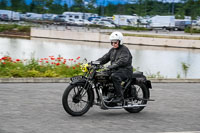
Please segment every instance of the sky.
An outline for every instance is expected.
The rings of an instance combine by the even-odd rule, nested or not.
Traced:
[[[138,0],[95,0],[97,1],[97,5],[108,5],[109,3],[116,4],[120,4],[118,3],[123,4],[130,2],[134,2],[133,3],[137,1]],[[69,6],[70,6],[74,3],[73,0],[62,0],[62,3],[67,3],[68,5]],[[174,2],[178,2],[181,0],[157,0],[159,1],[170,2],[168,3]],[[32,0],[26,0],[26,3],[29,4],[30,4]],[[87,1],[89,0],[84,0]]]
[[[97,0],[97,5],[104,5],[102,4],[107,5],[109,3],[118,4],[119,3],[123,4],[127,2],[129,0]],[[65,3],[66,3],[71,6],[74,2],[72,1],[74,0],[62,0],[64,4]],[[29,4],[30,4],[32,0],[26,0],[26,3]],[[86,1],[88,0],[84,0]]]

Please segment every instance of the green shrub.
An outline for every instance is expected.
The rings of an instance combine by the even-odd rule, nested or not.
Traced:
[[[12,69],[14,70],[10,70],[10,75],[12,75],[12,77],[24,77],[25,76],[25,72],[21,69],[22,70],[18,69]]]
[[[41,60],[37,59],[37,60],[33,58],[29,60],[25,60],[17,59],[14,60],[10,57],[7,56],[0,58],[0,77],[71,77],[82,73],[79,66],[78,61],[80,57],[79,57],[75,59],[65,59],[62,57],[55,58],[55,57],[40,59]],[[68,65],[67,63],[68,61]]]
[[[19,32],[30,32],[30,28],[31,30],[30,26],[18,26],[17,29]]]
[[[28,70],[24,76],[27,77],[41,77],[41,73],[39,71],[32,69],[34,70]]]
[[[200,29],[193,28],[191,29],[190,27],[186,27],[184,30],[185,33],[200,33]]]
[[[22,32],[30,32],[30,26],[22,26],[14,24],[0,24],[0,32],[7,31],[12,31],[16,29],[17,31]]]
[[[140,27],[126,26],[120,26],[120,29],[127,30],[133,30],[138,31],[136,30],[145,31],[150,30],[144,27]]]
[[[0,32],[3,32],[4,30],[4,28],[2,27],[0,27]]]
[[[58,77],[60,75],[56,74],[56,72],[51,70],[47,70],[47,72],[46,70],[42,77]]]
[[[138,30],[142,31],[146,31],[150,30],[144,27],[140,27],[126,26],[112,27],[107,27],[99,25],[93,24],[88,26],[91,27],[106,29],[117,29],[130,30],[138,31]]]

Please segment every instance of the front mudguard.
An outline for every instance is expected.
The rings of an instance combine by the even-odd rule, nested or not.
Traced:
[[[92,107],[94,103],[94,97],[95,99],[94,95],[95,97],[94,92],[92,86],[88,81],[85,80],[87,79],[78,79],[80,80],[76,80],[69,83],[72,85],[81,85],[85,87],[87,89],[89,89],[87,90],[91,92],[90,93],[88,93],[92,95],[90,96],[91,98],[91,107]]]

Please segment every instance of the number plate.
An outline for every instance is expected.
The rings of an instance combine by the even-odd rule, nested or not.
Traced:
[[[69,79],[72,81],[73,83],[73,81],[77,81],[86,77],[82,76],[76,76]]]

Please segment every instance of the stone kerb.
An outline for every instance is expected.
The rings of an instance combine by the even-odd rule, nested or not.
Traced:
[[[0,83],[68,83],[70,82],[70,78],[0,78]],[[200,83],[200,79],[176,79],[171,78],[167,79],[148,79],[153,83]]]

